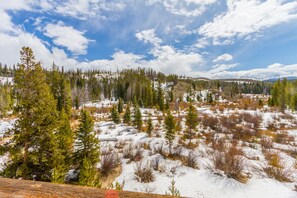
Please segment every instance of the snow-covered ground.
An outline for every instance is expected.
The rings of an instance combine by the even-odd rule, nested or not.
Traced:
[[[134,174],[137,162],[122,158],[122,173],[113,181],[121,183],[125,181],[124,190],[163,194],[167,191],[171,181],[175,180],[177,189],[179,190],[182,196],[210,198],[215,197],[248,197],[252,198],[259,197],[279,198],[280,197],[289,198],[297,197],[297,192],[293,190],[297,184],[297,173],[296,169],[292,170],[294,179],[294,182],[288,183],[278,181],[253,172],[252,165],[260,165],[265,159],[260,146],[253,148],[246,146],[242,146],[247,160],[246,169],[250,171],[252,176],[245,184],[239,182],[231,178],[223,177],[217,175],[210,172],[204,165],[210,163],[212,154],[208,154],[209,146],[204,144],[200,139],[200,145],[192,151],[197,155],[197,162],[199,165],[199,169],[187,167],[179,160],[172,160],[166,159],[159,154],[154,153],[152,148],[163,143],[166,144],[164,138],[164,128],[162,127],[155,131],[156,134],[161,134],[161,137],[154,136],[150,138],[145,132],[139,132],[132,127],[121,124],[116,125],[112,122],[108,121],[102,121],[95,124],[95,128],[99,133],[98,137],[101,141],[101,149],[108,149],[117,152],[121,158],[123,152],[115,147],[119,142],[126,146],[132,143],[134,145],[150,145],[146,148],[143,147],[143,156],[142,163],[151,162],[156,158],[160,158],[160,164],[162,171],[157,171],[153,170],[154,181],[147,183],[142,183],[137,180]],[[247,113],[256,115],[260,115],[263,119],[261,126],[264,127],[282,114],[275,112],[264,112],[260,110],[232,110],[228,109],[221,113],[213,111],[206,107],[196,109],[200,113],[219,116],[219,114],[226,116],[235,113]],[[294,167],[295,159],[283,153],[282,157],[285,162]],[[274,143],[275,148],[281,147],[283,149],[295,149],[295,146],[279,144]],[[142,109],[142,113],[146,115],[157,113],[161,113],[148,109]],[[297,130],[289,130],[288,133],[297,136]],[[183,148],[182,155],[187,155],[189,149]],[[292,124],[287,120],[279,120],[289,126]],[[158,125],[158,121],[154,120],[154,126]],[[186,125],[182,122],[182,131]],[[248,160],[247,158],[253,159],[257,158],[260,160]],[[185,112],[180,113],[185,115]],[[169,147],[165,146],[165,149]]]
[[[280,182],[275,179],[270,178],[264,173],[257,172],[253,167],[260,167],[267,162],[264,149],[262,147],[260,138],[256,139],[252,142],[247,142],[244,140],[239,140],[237,144],[242,150],[245,162],[245,171],[249,173],[249,180],[245,183],[241,183],[237,180],[213,173],[209,168],[213,163],[214,150],[210,142],[207,142],[207,134],[214,133],[216,137],[225,138],[228,144],[232,144],[232,134],[226,134],[220,130],[216,130],[203,126],[202,121],[197,128],[196,137],[191,141],[198,145],[193,148],[186,148],[182,143],[190,142],[182,138],[186,131],[185,119],[186,111],[182,109],[179,113],[173,112],[174,117],[181,116],[180,128],[177,137],[174,142],[173,147],[182,146],[181,154],[182,158],[188,156],[189,152],[196,156],[197,168],[188,167],[181,158],[173,159],[167,156],[163,156],[156,151],[156,147],[164,146],[164,153],[168,152],[168,145],[165,139],[165,131],[163,117],[163,113],[154,109],[141,109],[144,125],[148,117],[152,118],[154,126],[154,130],[151,137],[147,133],[138,131],[135,127],[124,124],[115,124],[108,120],[108,113],[97,113],[93,114],[96,120],[94,129],[101,144],[101,154],[107,150],[117,154],[120,159],[121,168],[122,172],[115,178],[114,182],[124,183],[124,190],[152,193],[164,194],[168,189],[170,182],[174,179],[176,183],[176,188],[180,191],[181,196],[190,197],[213,198],[220,197],[267,198],[290,198],[297,197],[297,193],[294,186],[297,185],[297,177],[296,160],[293,153],[297,151],[297,114],[289,111],[285,114],[278,112],[270,111],[268,107],[254,110],[246,110],[234,108],[225,108],[221,111],[209,106],[200,106],[195,104],[200,118],[204,116],[212,116],[217,118],[235,116],[247,114],[258,116],[260,120],[259,128],[264,132],[274,137],[279,133],[286,131],[290,138],[290,143],[274,142],[268,152],[277,152],[286,169],[290,169],[292,182]],[[152,182],[146,183],[142,183],[137,180],[135,174],[136,166],[140,163],[150,165],[158,159],[160,164],[158,170],[152,170],[154,178]],[[140,148],[142,155],[142,159],[135,160],[131,160],[124,157],[125,148],[133,147],[131,153]],[[104,100],[96,103],[88,103],[84,104],[85,107],[106,108],[111,106],[117,102],[115,101]],[[6,130],[12,127],[15,120],[0,120],[0,139]],[[5,156],[0,156],[0,170],[7,157]],[[272,122],[276,128],[274,132],[268,129]],[[249,124],[245,121],[241,121],[240,125]],[[208,93],[203,91],[203,97]],[[223,128],[220,125],[218,129]]]

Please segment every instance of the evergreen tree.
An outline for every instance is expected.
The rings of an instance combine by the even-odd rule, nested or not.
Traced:
[[[151,86],[151,84],[149,83],[146,88],[147,90],[146,105],[146,107],[152,107],[153,105],[153,92]]]
[[[58,147],[59,150],[61,154],[64,158],[64,164],[69,167],[72,162],[73,145],[74,141],[74,134],[71,128],[69,119],[67,113],[66,113],[63,108],[61,112],[60,111],[59,126],[58,130],[56,133],[56,140],[59,146]]]
[[[158,96],[157,100],[158,98],[158,103],[160,111],[163,111],[165,109],[164,106],[164,95],[163,91],[161,87],[161,83],[159,81],[158,92]]]
[[[76,110],[78,110],[80,105],[79,103],[79,99],[78,96],[75,96],[75,106]]]
[[[147,123],[147,132],[150,137],[152,134],[152,132],[154,128],[151,117],[149,117]]]
[[[172,179],[170,186],[168,188],[168,192],[164,193],[167,195],[174,197],[180,197],[180,193],[178,189],[177,189],[175,185],[175,181],[173,180]]]
[[[135,124],[137,128],[140,132],[142,128],[142,115],[140,110],[139,107],[136,107],[134,111],[134,126]]]
[[[111,117],[112,121],[116,124],[120,123],[120,117],[117,109],[115,105],[114,104],[111,110]]]
[[[129,125],[130,125],[131,119],[131,115],[130,104],[128,103],[126,107],[125,113],[123,118],[123,122]]]
[[[10,159],[5,168],[3,174],[6,177],[21,177],[24,179],[32,179],[34,174],[37,180],[51,181],[51,171],[54,166],[53,157],[57,151],[55,150],[56,144],[54,134],[56,127],[57,120],[56,105],[55,101],[46,82],[46,77],[40,63],[36,62],[33,52],[29,47],[23,47],[21,51],[21,61],[15,73],[14,85],[14,89],[16,101],[15,111],[18,115],[18,119],[14,126],[11,142],[9,143],[8,148]]]
[[[175,138],[175,127],[176,125],[174,117],[172,116],[170,110],[169,112],[168,110],[167,115],[165,119],[165,124],[166,132],[165,137],[169,144],[169,150],[170,156],[172,152],[171,151],[172,144]]]
[[[192,135],[192,130],[193,130],[197,127],[198,123],[198,115],[197,115],[195,107],[191,104],[190,105],[188,109],[188,112],[186,116],[186,126],[187,124],[189,131],[189,135],[190,141],[191,143]]]
[[[96,135],[93,131],[94,123],[92,118],[88,112],[82,109],[81,113],[80,124],[78,129],[76,133],[76,139],[75,144],[76,150],[74,154],[74,163],[77,167],[79,169],[83,166],[83,162],[84,158],[87,158],[89,163],[93,166],[95,166],[98,162],[99,164],[100,150],[100,146],[99,141]]]
[[[82,166],[80,170],[79,177],[79,185],[85,186],[96,187],[101,187],[100,176],[99,172],[93,164],[92,166],[92,162],[88,159],[85,157],[83,160]]]
[[[8,114],[6,113],[12,109],[13,102],[12,99],[11,87],[8,85],[0,85],[0,117],[4,117]]]
[[[291,104],[292,103],[291,105],[293,110],[296,111],[297,111],[297,93],[295,93],[292,98]]]
[[[120,115],[123,111],[123,102],[122,98],[119,98],[118,107],[118,113],[120,113]]]

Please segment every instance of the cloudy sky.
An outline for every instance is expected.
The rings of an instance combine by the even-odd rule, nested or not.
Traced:
[[[297,76],[297,0],[292,0],[0,0],[0,63],[11,65],[18,62],[20,47],[27,46],[33,48],[37,59],[42,61],[44,67],[51,67],[53,62],[68,69],[80,68],[85,69],[102,69],[114,71],[118,69],[143,67],[150,68],[166,73],[171,73],[196,77],[225,78],[257,78],[261,79],[288,76]]]

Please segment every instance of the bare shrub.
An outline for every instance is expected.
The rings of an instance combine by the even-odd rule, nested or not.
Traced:
[[[265,149],[269,149],[273,148],[273,143],[271,139],[272,138],[266,137],[262,137],[260,142],[261,146]]]
[[[132,143],[130,144],[123,149],[123,157],[126,159],[130,159],[132,161],[136,161],[136,162],[141,160],[143,156],[142,157],[143,151],[140,146],[133,146]]]
[[[154,160],[151,161],[151,165],[154,170],[156,171],[160,171],[160,157],[156,157],[152,159]]]
[[[272,178],[277,180],[281,182],[292,182],[292,171],[288,169],[280,168],[272,166],[267,165],[262,167],[263,172],[265,172],[269,178]]]
[[[265,158],[267,161],[267,163],[261,166],[259,171],[257,172],[264,172],[270,178],[276,179],[277,180],[281,182],[292,182],[292,170],[288,169],[285,168],[285,164],[282,162],[278,153],[269,151],[264,151]]]
[[[114,170],[119,164],[119,159],[117,155],[113,153],[111,154],[103,155],[101,156],[100,165],[100,171],[103,176],[106,176]]]
[[[197,155],[195,155],[192,151],[186,156],[185,161],[187,166],[193,168],[198,168],[197,159]]]
[[[219,120],[218,118],[213,116],[209,116],[205,114],[204,116],[203,114],[203,117],[202,122],[203,126],[211,128],[212,130],[216,130],[218,128]]]
[[[275,131],[277,128],[277,126],[275,122],[269,122],[267,125],[267,129],[271,131]]]
[[[147,163],[143,165],[143,164],[142,160],[141,162],[137,162],[135,168],[135,174],[134,172],[136,180],[143,183],[148,183],[154,181],[154,178],[153,171],[149,163],[147,161]]]
[[[181,157],[182,149],[184,149],[180,146],[175,146],[174,148],[173,146],[171,153],[171,157],[176,158],[180,158]]]
[[[155,154],[159,154],[165,157],[167,156],[167,154],[164,148],[164,144],[163,143],[159,145],[155,145],[153,148],[153,150]]]
[[[232,115],[228,117],[224,116],[223,115],[220,119],[221,125],[225,128],[230,129],[235,128],[236,124],[239,123],[238,118],[237,119],[236,115],[232,114]]]
[[[244,183],[248,180],[248,176],[244,173],[244,169],[245,163],[244,158],[241,156],[237,154],[241,152],[235,147],[232,147],[226,151],[222,152],[216,152],[213,157],[213,159],[214,167],[210,167],[210,170],[215,173],[219,175],[225,175],[230,178],[232,178],[240,182]],[[219,170],[223,172],[223,174],[218,171],[216,170]]]
[[[214,136],[211,140],[212,144],[212,149],[215,150],[222,152],[223,151],[226,149],[226,143],[225,145],[226,139],[224,138],[214,138]]]
[[[248,113],[244,113],[240,114],[240,115],[243,121],[244,120],[246,122],[251,123],[255,129],[259,128],[260,124],[262,121],[262,116],[258,114],[253,114],[255,115]]]
[[[256,131],[250,128],[251,127],[243,126],[237,126],[233,132],[232,130],[233,138],[233,139],[240,140],[248,141],[252,139],[256,135]]]
[[[294,142],[295,140],[295,138],[294,137],[289,135],[288,132],[284,131],[280,131],[282,132],[276,133],[275,140],[276,143],[285,144],[289,144],[290,142]]]

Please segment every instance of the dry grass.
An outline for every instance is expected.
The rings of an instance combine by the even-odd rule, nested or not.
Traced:
[[[280,158],[279,153],[269,151],[265,150],[264,153],[266,161],[267,159],[267,164],[263,165],[259,168],[256,168],[257,171],[261,174],[266,173],[266,175],[270,178],[276,179],[277,180],[281,182],[292,182],[292,170],[286,168],[284,163],[282,162]]]

